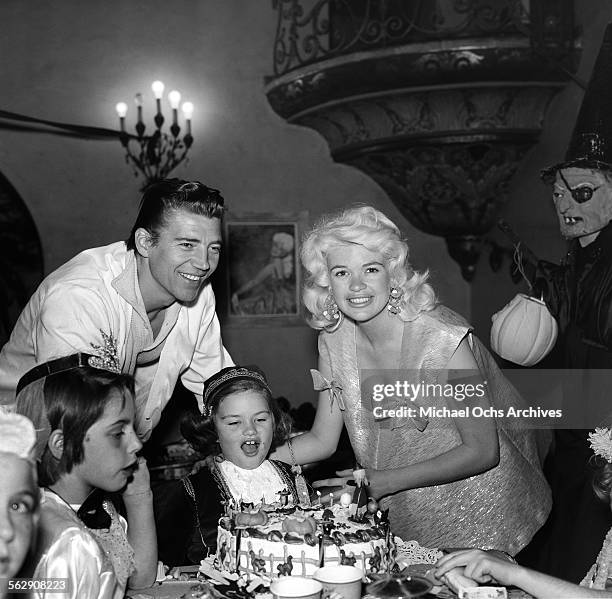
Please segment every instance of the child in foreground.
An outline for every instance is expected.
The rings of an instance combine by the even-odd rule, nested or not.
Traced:
[[[142,446],[134,430],[134,384],[131,376],[95,367],[102,364],[96,356],[76,354],[37,367],[23,376],[17,390],[16,411],[28,416],[34,423],[37,433],[36,452],[39,482],[42,489],[41,515],[39,543],[29,569],[33,578],[68,578],[67,594],[57,595],[57,589],[36,593],[36,597],[68,597],[76,599],[118,599],[123,597],[126,589],[150,586],[155,580],[157,563],[155,531],[148,471],[144,460],[136,455]],[[109,494],[120,492],[127,520],[120,516]]]
[[[435,574],[439,579],[457,568],[466,576],[481,584],[498,584],[518,587],[538,599],[612,598],[612,528],[607,534],[597,560],[579,585],[574,584],[524,567],[497,556],[498,552],[475,549],[466,549],[448,554],[438,561]],[[596,495],[601,499],[612,504],[612,428],[597,428],[594,433],[589,434],[590,443],[595,454],[594,459],[597,466],[593,484]]]
[[[4,599],[7,594],[10,579],[17,577],[29,549],[35,539],[39,514],[39,492],[36,482],[35,464],[32,455],[36,437],[33,425],[28,419],[20,415],[6,413],[0,410],[0,471],[2,478],[0,486],[0,599]]]
[[[194,449],[209,457],[205,467],[180,481],[169,490],[164,502],[156,503],[156,518],[158,527],[160,559],[169,566],[197,563],[216,550],[218,521],[224,512],[224,506],[244,504],[276,504],[287,492],[289,503],[299,504],[300,500],[292,472],[287,464],[268,459],[273,444],[283,443],[288,437],[289,425],[273,397],[263,372],[256,367],[233,366],[221,370],[205,382],[203,413],[183,423],[182,432]]]

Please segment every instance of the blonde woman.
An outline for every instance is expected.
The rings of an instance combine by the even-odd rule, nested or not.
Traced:
[[[306,236],[300,256],[307,275],[303,301],[311,314],[310,325],[319,330],[319,368],[313,377],[322,391],[313,428],[292,443],[298,464],[325,459],[335,451],[343,425],[347,428],[357,460],[366,468],[369,494],[389,509],[392,528],[397,535],[436,547],[492,546],[514,555],[528,543],[550,512],[550,493],[541,470],[537,444],[533,431],[522,429],[518,419],[511,428],[493,417],[475,417],[470,414],[491,414],[491,410],[524,405],[521,398],[497,368],[494,361],[462,317],[438,303],[425,273],[414,272],[408,261],[408,247],[394,223],[371,206],[350,208],[342,213],[325,218]],[[408,398],[405,383],[426,384],[452,390],[453,396]],[[338,478],[318,483],[344,487],[353,473],[343,470]],[[290,462],[289,449],[283,445],[273,457]],[[465,398],[466,381],[480,391],[476,396]],[[390,397],[377,397],[375,392],[391,388],[397,391]]]

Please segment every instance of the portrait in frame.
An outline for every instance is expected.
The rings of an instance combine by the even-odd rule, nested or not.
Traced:
[[[304,324],[300,299],[301,273],[299,259],[299,242],[307,222],[307,212],[277,214],[263,213],[228,214],[225,219],[224,234],[224,252],[226,259],[225,313],[229,324],[263,325],[291,325]]]

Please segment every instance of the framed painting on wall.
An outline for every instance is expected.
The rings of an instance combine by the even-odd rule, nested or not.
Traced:
[[[226,294],[226,308],[227,322],[231,324],[266,325],[272,324],[287,325],[303,324],[300,293],[301,275],[299,260],[299,241],[307,222],[307,212],[279,214],[228,214],[225,220]]]

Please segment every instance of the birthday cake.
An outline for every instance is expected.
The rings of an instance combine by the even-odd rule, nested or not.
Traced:
[[[327,508],[319,506],[305,508],[293,507],[275,508],[266,505],[257,510],[237,513],[221,518],[218,529],[216,564],[222,571],[250,573],[267,579],[285,575],[311,576],[317,568],[323,565],[353,565],[368,573],[389,572],[395,563],[395,544],[389,530],[387,515],[379,510],[371,510],[358,516],[350,515],[347,507],[337,505]]]

